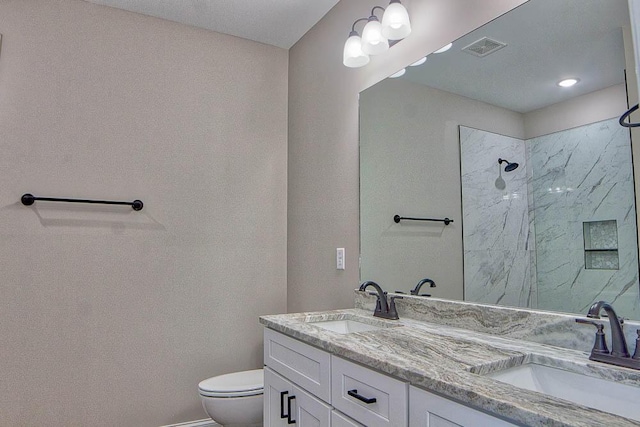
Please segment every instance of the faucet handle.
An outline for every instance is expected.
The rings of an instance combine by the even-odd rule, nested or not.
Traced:
[[[633,355],[632,358],[633,359],[637,360],[640,359],[640,329],[637,329],[636,332],[637,333],[636,344],[635,350]]]
[[[389,302],[389,319],[395,320],[399,319],[396,307],[395,300],[398,299],[403,299],[403,297],[401,296],[395,296],[395,295],[390,297]]]
[[[576,318],[575,321],[578,323],[586,324],[590,324],[597,327],[595,340],[594,345],[591,351],[592,354],[610,354],[606,342],[606,338],[604,332],[604,324],[600,323],[590,320],[580,318]],[[640,337],[640,331],[639,334]]]

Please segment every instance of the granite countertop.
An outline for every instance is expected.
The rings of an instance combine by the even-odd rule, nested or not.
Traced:
[[[610,414],[536,392],[524,390],[479,374],[519,365],[529,361],[571,370],[579,369],[582,373],[632,385],[640,386],[640,371],[614,367],[589,361],[585,352],[503,337],[406,318],[394,322],[375,318],[369,312],[358,308],[332,311],[262,316],[259,321],[267,327],[339,356],[406,381],[412,384],[523,425],[532,426],[640,426],[640,422]],[[322,329],[307,322],[345,319],[363,319],[370,324],[374,323],[383,328],[370,331],[344,334]]]

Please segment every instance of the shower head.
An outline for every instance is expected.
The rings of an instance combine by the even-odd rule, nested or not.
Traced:
[[[504,170],[506,171],[504,172],[509,172],[513,171],[518,168],[519,164],[514,162],[515,163],[512,163],[504,159],[499,158],[498,161],[499,164],[506,163],[507,163]]]

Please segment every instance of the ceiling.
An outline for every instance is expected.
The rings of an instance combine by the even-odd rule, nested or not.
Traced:
[[[444,53],[429,55],[425,65],[408,68],[404,78],[419,83],[522,113],[531,111],[575,97],[624,82],[624,72],[625,64],[622,27],[629,25],[627,0],[532,0],[454,42],[453,48]],[[507,46],[484,57],[476,57],[460,50],[485,36],[507,44]],[[570,88],[559,88],[556,82],[569,77],[579,77],[581,82]]]
[[[287,49],[291,47],[327,13],[340,0],[314,0],[310,1],[290,0],[85,0],[93,3],[113,7],[185,24],[239,37]]]

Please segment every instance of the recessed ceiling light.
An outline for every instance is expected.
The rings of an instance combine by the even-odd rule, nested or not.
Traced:
[[[560,81],[556,84],[561,87],[570,87],[574,85],[580,81],[580,79],[576,78],[568,78],[570,79],[565,79],[561,81]]]
[[[449,43],[443,47],[433,52],[436,53],[441,53],[445,52],[451,48],[452,47],[452,43]]]
[[[401,70],[389,76],[389,78],[396,78],[400,77],[404,75],[406,71],[406,69],[401,69]]]
[[[417,66],[421,65],[425,63],[427,59],[427,57],[424,57],[409,65],[412,66]]]

